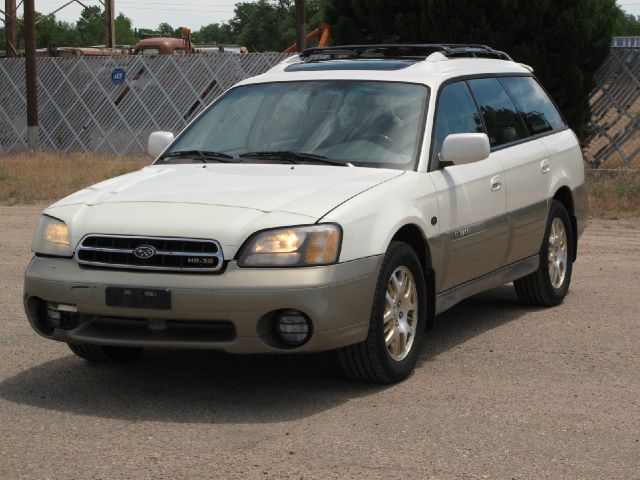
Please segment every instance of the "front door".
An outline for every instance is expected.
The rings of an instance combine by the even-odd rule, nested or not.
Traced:
[[[442,265],[437,266],[436,292],[441,292],[496,270],[505,265],[509,228],[506,212],[506,188],[502,166],[495,152],[486,160],[464,165],[450,166],[439,164],[438,159],[439,150],[447,135],[458,133],[484,133],[485,129],[477,107],[466,83],[462,81],[446,85],[441,89],[435,121],[434,157],[432,165],[440,167],[430,173],[437,190],[440,216],[438,220],[440,226],[443,255]]]

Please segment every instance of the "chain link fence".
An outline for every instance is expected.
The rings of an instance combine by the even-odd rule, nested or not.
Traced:
[[[595,169],[640,168],[640,48],[620,48],[614,47],[609,58],[598,71],[595,78],[597,85],[591,95],[590,102],[592,113],[591,124],[595,134],[589,145],[585,148],[585,156],[591,167]]]
[[[124,155],[140,154],[146,151],[146,141],[151,131],[162,130],[178,132],[208,104],[227,89],[242,79],[260,74],[286,58],[288,54],[265,53],[248,55],[222,54],[207,56],[164,56],[148,58],[142,56],[78,58],[38,58],[38,87],[40,138],[40,148],[66,152],[91,152]],[[24,59],[2,59],[0,66],[0,154],[28,149],[26,110],[25,69]]]
[[[145,152],[149,133],[156,130],[179,131],[210,102],[238,81],[262,73],[286,58],[288,54],[265,53],[248,55],[220,54],[208,56],[112,57],[38,58],[38,89],[41,148],[66,152],[89,152],[131,155]],[[596,75],[597,86],[590,99],[593,115],[592,124],[596,136],[585,149],[585,156],[591,167],[605,169],[640,168],[640,48],[613,48],[611,55]],[[28,149],[26,111],[25,72],[23,59],[0,59],[0,154]]]

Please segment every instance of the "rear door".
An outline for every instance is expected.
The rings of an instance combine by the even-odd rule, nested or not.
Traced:
[[[557,166],[545,143],[545,138],[566,127],[560,114],[544,91],[533,77],[505,77],[498,79],[517,108],[526,124],[531,136],[525,143],[502,149],[499,153],[508,186],[507,193],[507,210],[511,218],[512,230],[512,240],[507,259],[511,263],[538,254],[541,247],[546,226],[548,211],[548,198],[551,187],[553,171]]]
[[[506,217],[506,195],[502,167],[497,155],[493,154],[487,159],[479,162],[456,166],[447,166],[439,163],[438,156],[446,135],[458,133],[485,133],[483,120],[465,81],[445,85],[440,91],[435,119],[432,166],[436,168],[430,174],[437,189],[440,215],[439,222],[442,234],[441,240],[444,253],[441,265],[435,266],[438,272],[436,289],[438,293],[493,271],[504,265],[508,235],[508,223]]]

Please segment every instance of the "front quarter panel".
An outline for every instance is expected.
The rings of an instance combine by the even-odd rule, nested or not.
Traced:
[[[342,204],[323,217],[319,222],[334,222],[340,224],[344,231],[342,248],[339,261],[344,262],[385,253],[394,235],[405,225],[414,225],[420,228],[427,239],[436,238],[439,233],[439,224],[432,225],[431,219],[438,216],[438,208],[436,191],[429,174],[417,172],[406,172],[408,173],[378,186]]]

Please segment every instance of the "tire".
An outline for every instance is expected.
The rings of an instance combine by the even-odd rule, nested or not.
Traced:
[[[110,363],[123,362],[131,360],[138,356],[143,348],[106,346],[90,344],[76,344],[68,343],[69,348],[74,354],[83,359],[91,362],[100,363]]]
[[[574,240],[574,233],[569,215],[564,205],[557,200],[553,200],[551,206],[542,246],[540,252],[540,264],[537,271],[525,277],[514,282],[516,292],[521,302],[529,305],[547,307],[559,305],[567,295],[571,279]],[[552,274],[550,264],[553,260],[563,266],[555,270],[557,275]],[[560,225],[564,231],[564,237],[560,231]]]
[[[340,363],[345,373],[350,379],[369,383],[384,384],[392,384],[403,380],[409,376],[415,367],[423,341],[426,329],[427,309],[427,296],[424,276],[421,264],[414,250],[407,244],[400,242],[392,242],[386,252],[379,276],[374,296],[368,335],[364,342],[344,348],[338,351]],[[389,308],[390,303],[387,299],[387,292],[391,298],[397,295],[405,299],[399,308]],[[399,285],[409,285],[407,295],[398,295],[399,291],[394,286]],[[385,325],[392,341],[389,347],[385,338]],[[405,279],[413,280],[414,291]],[[406,347],[402,349],[404,337]]]

